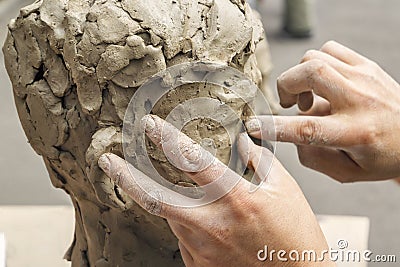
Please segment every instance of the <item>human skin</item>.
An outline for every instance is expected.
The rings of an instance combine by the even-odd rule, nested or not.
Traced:
[[[313,50],[306,52],[299,65],[295,66],[284,73],[278,79],[277,84],[282,107],[289,108],[296,104],[303,112],[302,116],[275,116],[276,135],[271,134],[265,122],[267,117],[261,117],[250,119],[246,124],[251,136],[258,138],[262,136],[266,139],[293,143],[297,145],[299,158],[303,165],[328,175],[341,182],[369,181],[390,179],[400,177],[400,140],[398,136],[400,129],[400,85],[381,68],[377,64],[352,50],[334,41],[328,41],[319,51]]]
[[[266,245],[270,249],[290,251],[294,250],[301,251],[313,249],[318,253],[328,249],[326,241],[313,213],[302,192],[294,180],[278,161],[274,158],[271,170],[264,163],[270,161],[275,156],[268,150],[254,144],[246,134],[242,134],[238,142],[239,152],[243,160],[249,167],[254,169],[257,177],[268,177],[260,190],[250,193],[250,182],[242,178],[234,189],[216,202],[198,208],[185,208],[169,205],[162,202],[162,197],[152,198],[137,184],[135,179],[151,179],[145,177],[137,171],[132,172],[133,166],[129,166],[123,159],[113,154],[104,154],[99,160],[99,165],[109,177],[113,179],[128,195],[142,207],[153,214],[167,219],[172,230],[179,240],[179,246],[186,266],[266,266],[332,266],[336,266],[327,259],[323,262],[284,262],[275,260],[267,263],[258,261],[256,253]],[[163,150],[173,162],[185,166],[190,163],[192,172],[185,174],[201,186],[214,181],[224,173],[231,179],[237,179],[238,175],[229,169],[217,159],[213,159],[211,164],[204,168],[205,153],[201,147],[171,125],[158,117],[148,115],[143,118],[143,126],[147,135],[157,146],[163,146]],[[177,146],[182,148],[182,155],[171,152]],[[178,136],[178,143],[169,136]],[[131,173],[139,177],[132,178]]]

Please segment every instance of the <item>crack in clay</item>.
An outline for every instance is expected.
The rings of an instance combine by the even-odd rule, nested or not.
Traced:
[[[66,183],[67,185],[67,180],[56,171],[53,166],[50,166],[50,167],[56,175],[57,178],[61,183],[65,185]],[[62,189],[61,187],[60,189]]]
[[[37,74],[36,74],[34,79],[32,83],[31,83],[27,85],[32,85],[32,84],[41,80],[44,79],[44,72],[45,74],[44,66],[45,68],[44,64],[41,64],[39,68],[37,68],[39,69],[33,68],[37,70]]]
[[[114,185],[114,191],[117,198],[119,200],[120,200],[125,206],[126,202],[123,198],[124,197],[120,194],[119,190],[120,190],[118,186],[116,185]]]
[[[13,86],[15,102],[21,123],[29,142],[35,151],[43,157],[52,184],[69,194],[75,209],[75,230],[74,239],[66,255],[74,267],[139,266],[183,266],[176,239],[165,220],[148,214],[123,192],[97,167],[97,160],[104,152],[112,152],[123,157],[121,127],[127,107],[136,90],[151,76],[173,65],[194,61],[213,61],[229,65],[244,73],[260,86],[267,84],[268,70],[268,66],[260,69],[255,55],[258,44],[264,44],[263,57],[268,53],[265,41],[260,43],[263,33],[261,22],[243,0],[202,0],[198,1],[182,0],[171,1],[161,0],[100,0],[39,0],[21,10],[19,17],[10,22],[6,41],[3,50],[6,68]],[[242,120],[247,114],[247,106],[224,89],[207,84],[183,86],[172,91],[155,103],[150,103],[147,107],[151,112],[165,118],[171,110],[183,101],[203,96],[215,99],[230,106]],[[194,139],[205,144],[214,151],[220,160],[226,163],[233,145],[227,136],[226,130],[219,124],[206,118],[200,118],[188,122],[182,130]],[[165,175],[172,183],[184,186],[196,185],[170,164],[163,154],[147,142],[150,158],[160,173]],[[229,117],[228,127],[233,127],[236,121]]]

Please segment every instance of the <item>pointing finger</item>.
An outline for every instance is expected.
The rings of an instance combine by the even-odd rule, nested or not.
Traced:
[[[288,142],[296,144],[309,145],[324,146],[345,147],[353,144],[355,132],[352,126],[345,123],[337,116],[334,115],[330,116],[321,117],[309,116],[273,116],[274,124],[271,124],[271,116],[260,116],[252,119],[246,122],[247,129],[250,135],[256,138],[261,138],[267,140],[274,140],[282,142]]]

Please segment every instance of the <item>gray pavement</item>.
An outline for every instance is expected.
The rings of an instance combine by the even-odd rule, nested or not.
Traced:
[[[310,39],[291,39],[281,34],[281,23],[282,1],[264,0],[260,8],[269,37],[274,65],[273,80],[282,72],[298,62],[306,50],[319,47],[326,41],[334,39],[347,45],[375,60],[393,76],[396,80],[400,81],[400,37],[399,33],[400,19],[400,0],[325,0],[315,1],[316,20],[314,37]],[[320,174],[302,167],[298,161],[294,145],[278,145],[278,156],[302,187],[315,212],[322,214],[368,216],[371,220],[370,249],[378,254],[396,254],[400,262],[400,186],[392,182],[365,183],[342,185]],[[13,102],[11,86],[3,65],[3,56],[0,52],[0,80],[1,84],[0,95],[0,120],[3,124],[0,128],[0,205],[51,205],[70,204],[62,191],[52,188],[42,161],[29,146],[19,123]],[[31,1],[4,1],[0,2],[0,43],[3,44],[8,20],[17,15],[18,6]],[[398,266],[395,264],[372,263],[368,266]],[[286,112],[292,114],[296,111],[292,109]]]

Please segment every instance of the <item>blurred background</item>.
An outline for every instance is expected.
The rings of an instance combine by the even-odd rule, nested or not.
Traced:
[[[274,68],[271,79],[271,86],[275,89],[275,80],[281,73],[297,63],[308,49],[318,49],[327,41],[332,39],[342,43],[365,55],[377,62],[398,81],[400,81],[400,36],[399,32],[400,20],[400,1],[396,0],[314,0],[312,7],[313,20],[312,27],[312,36],[308,38],[292,38],[282,32],[284,1],[278,0],[265,0],[258,3],[258,9],[262,16],[271,50]],[[367,216],[371,221],[369,247],[376,254],[396,254],[399,258],[400,244],[400,186],[393,182],[363,183],[342,185],[323,175],[302,167],[297,158],[296,150],[293,145],[279,144],[277,150],[278,157],[299,183],[315,212],[319,214]],[[1,123],[0,132],[0,205],[70,205],[69,199],[63,191],[53,189],[41,158],[34,153],[27,141],[18,119],[13,101],[11,85],[4,67],[2,53],[0,53],[0,100],[0,119]],[[17,16],[19,8],[33,1],[0,0],[0,44],[3,45],[9,20]],[[372,264],[368,266],[396,266],[393,264]],[[285,111],[286,114],[296,114],[296,108]]]

